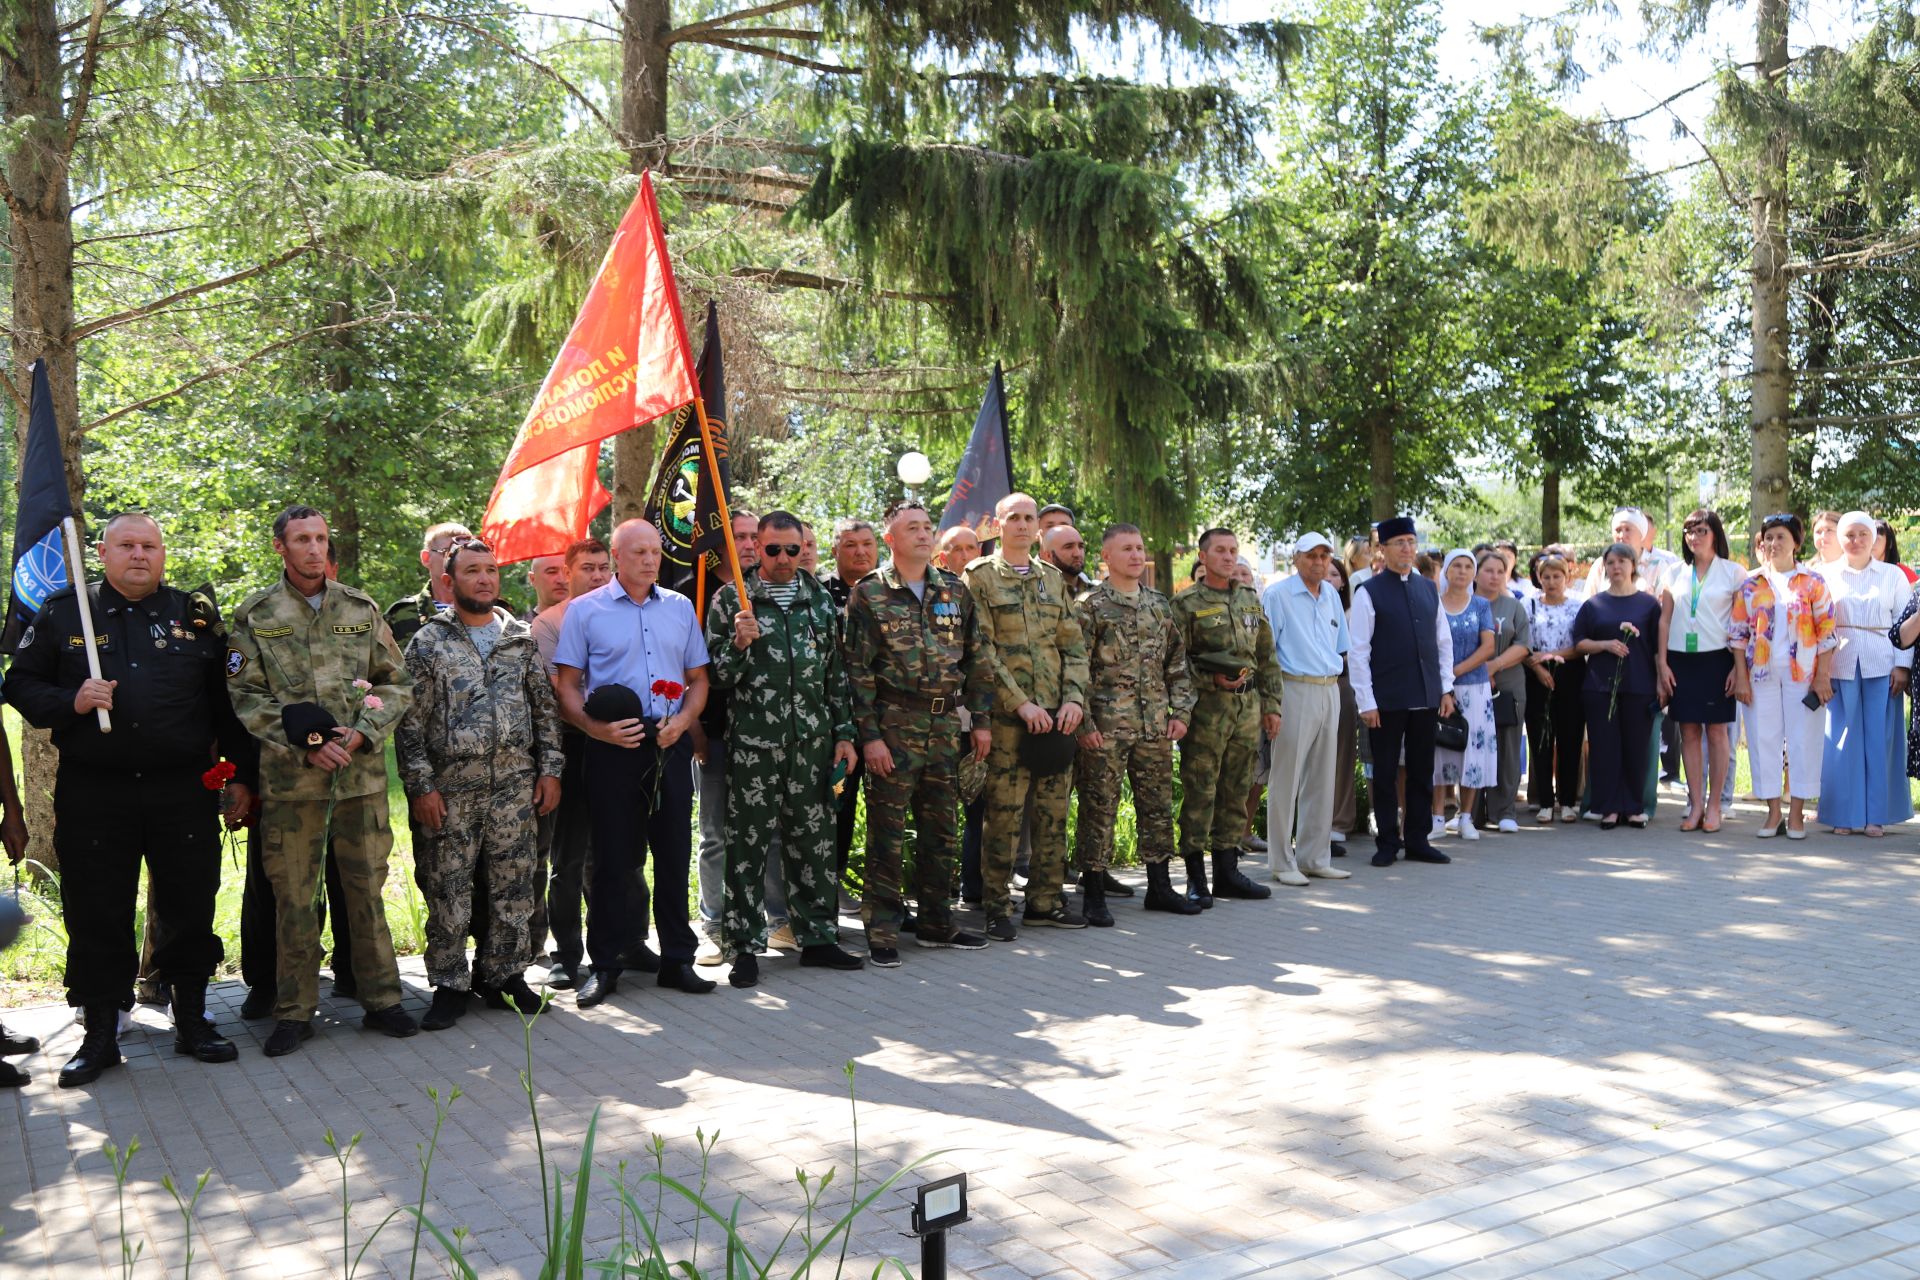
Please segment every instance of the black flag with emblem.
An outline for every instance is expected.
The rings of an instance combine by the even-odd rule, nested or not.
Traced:
[[[701,597],[693,601],[703,618],[708,597],[729,574],[725,564],[727,533],[721,517],[722,499],[730,497],[726,416],[726,384],[716,309],[710,300],[706,311],[703,347],[696,365],[696,377],[711,432],[715,465],[709,466],[695,410],[690,404],[674,416],[672,430],[644,507],[644,517],[660,531],[663,548],[659,580],[662,586],[693,596],[698,587]]]
[[[973,529],[983,544],[996,539],[999,531],[995,511],[997,503],[1013,491],[1005,394],[1001,365],[996,361],[963,458],[956,472],[955,481],[939,525],[939,531],[963,525]]]
[[[0,648],[12,652],[49,595],[70,585],[64,552],[62,522],[73,514],[45,361],[35,361],[30,369],[32,384],[27,440],[20,471],[19,504],[15,524],[11,580],[4,633],[0,633]]]

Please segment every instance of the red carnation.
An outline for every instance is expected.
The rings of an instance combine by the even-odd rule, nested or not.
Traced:
[[[204,788],[213,791],[220,791],[233,780],[237,772],[236,765],[223,759],[201,775]]]
[[[650,687],[650,692],[657,696],[665,696],[668,682],[663,679],[656,679]]]
[[[660,681],[660,687],[657,691],[670,700],[679,699],[685,691],[684,686],[678,682],[668,681]]]

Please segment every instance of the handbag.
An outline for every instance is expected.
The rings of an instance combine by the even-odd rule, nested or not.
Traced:
[[[1518,700],[1511,691],[1497,690],[1493,693],[1492,704],[1495,725],[1499,728],[1517,727],[1522,723]]]
[[[1459,752],[1466,749],[1469,737],[1469,728],[1465,715],[1457,709],[1451,716],[1440,719],[1437,725],[1435,735],[1435,747],[1439,749]]]

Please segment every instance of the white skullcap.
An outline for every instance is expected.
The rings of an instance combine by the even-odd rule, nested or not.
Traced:
[[[1651,530],[1651,522],[1644,512],[1635,507],[1623,507],[1615,510],[1612,522],[1616,525],[1624,520],[1633,526],[1639,535],[1644,536]]]
[[[1441,566],[1441,573],[1443,578],[1455,559],[1465,559],[1471,564],[1478,564],[1471,550],[1463,548],[1457,548],[1448,552]]]
[[[1865,511],[1853,510],[1841,515],[1836,531],[1843,533],[1849,527],[1855,525],[1863,526],[1871,534],[1877,534],[1877,527],[1874,518]]]

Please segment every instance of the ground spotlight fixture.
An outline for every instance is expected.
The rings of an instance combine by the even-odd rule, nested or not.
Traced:
[[[912,1212],[912,1233],[920,1238],[922,1246],[920,1280],[947,1280],[946,1230],[969,1220],[967,1205],[967,1174],[961,1173],[916,1187],[916,1202]]]

